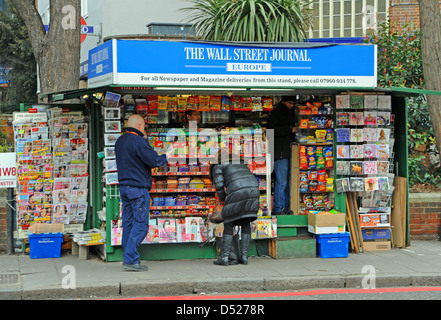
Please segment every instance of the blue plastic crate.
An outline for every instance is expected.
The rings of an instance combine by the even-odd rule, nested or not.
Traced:
[[[28,238],[30,245],[30,259],[49,258],[59,258],[61,254],[61,245],[63,241],[63,233],[45,233],[41,234],[29,234]]]
[[[324,258],[343,258],[348,257],[350,236],[349,232],[344,232],[346,233],[342,233],[324,234],[316,235],[317,249],[317,256]]]

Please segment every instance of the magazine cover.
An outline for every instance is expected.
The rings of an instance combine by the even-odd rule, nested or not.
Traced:
[[[70,178],[70,165],[54,165],[52,176],[55,178]]]
[[[143,241],[142,243],[159,243],[159,232],[157,219],[149,219],[149,230],[146,237]]]
[[[80,189],[78,190],[72,190],[71,193],[71,202],[74,203],[80,203],[87,202],[87,199],[88,189]]]
[[[52,191],[52,196],[54,205],[55,204],[66,204],[70,203],[70,199],[71,191],[70,189],[63,189],[61,190],[56,190]]]
[[[70,189],[71,187],[71,178],[54,178],[53,189],[54,190]],[[51,190],[47,190],[45,191],[49,191]]]
[[[69,218],[70,212],[70,205],[66,203],[67,204],[56,204],[52,205],[52,222],[55,223],[69,224],[70,220]]]
[[[71,178],[71,186],[72,190],[85,189],[89,188],[88,187],[88,178],[87,176],[85,177],[75,177]]]
[[[200,232],[200,221],[203,219],[200,217],[187,217],[185,218],[186,224],[186,232],[187,242],[201,242],[202,240]]]
[[[186,228],[186,224],[185,219],[176,219],[176,226],[177,242],[178,242],[182,243],[187,241]]]
[[[122,220],[111,220],[111,244],[112,246],[121,245],[122,235]]]
[[[272,236],[272,230],[271,223],[271,219],[260,219],[258,220],[257,221],[257,238],[260,239],[271,238]]]
[[[157,219],[159,234],[159,242],[162,243],[167,243],[176,242],[176,223],[175,219],[171,218],[169,219]]]

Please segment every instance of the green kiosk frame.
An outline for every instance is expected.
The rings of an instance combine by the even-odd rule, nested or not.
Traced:
[[[91,125],[90,172],[93,190],[90,194],[90,209],[87,228],[100,228],[98,212],[103,209],[103,188],[106,187],[105,205],[107,227],[119,214],[119,197],[118,188],[114,186],[105,186],[103,179],[103,165],[97,154],[104,150],[102,105],[96,94],[103,96],[108,92],[137,95],[165,95],[194,94],[283,96],[288,95],[336,95],[341,93],[366,92],[387,94],[392,96],[392,111],[395,115],[395,150],[396,176],[408,178],[407,106],[406,97],[430,93],[426,91],[400,88],[377,88],[376,67],[376,45],[352,45],[285,43],[238,43],[190,41],[122,40],[112,39],[89,52],[89,88],[55,93],[46,95],[49,103],[56,105],[59,101],[88,97],[89,120]],[[160,243],[141,245],[139,249],[142,260],[179,259],[200,259],[217,257],[215,246],[209,244],[191,243]],[[122,248],[110,244],[111,232],[108,227],[106,249],[107,261],[122,261]],[[268,254],[268,240],[255,240],[250,249],[250,255]],[[335,193],[335,206],[339,211],[346,212],[345,197]],[[236,71],[228,72],[229,68],[242,68],[246,65],[250,68],[264,68],[271,67],[271,71]],[[408,205],[407,199],[406,208],[406,242],[410,244]],[[306,216],[296,216],[296,224],[307,227]],[[280,61],[270,61],[270,54],[276,54],[276,49]],[[188,61],[197,65],[190,70],[186,70]],[[361,65],[365,66],[362,71],[353,72],[354,68]],[[331,70],[326,69],[331,58],[333,59]],[[250,84],[254,76],[257,80],[256,85]]]

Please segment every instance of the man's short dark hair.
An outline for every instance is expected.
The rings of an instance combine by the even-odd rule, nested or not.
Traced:
[[[185,119],[187,119],[187,116],[192,116],[194,111],[195,112],[198,110],[188,110],[188,108],[185,112]]]

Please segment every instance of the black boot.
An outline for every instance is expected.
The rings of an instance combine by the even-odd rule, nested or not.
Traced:
[[[221,253],[219,259],[213,262],[215,265],[219,265],[228,266],[229,264],[229,260],[230,250],[232,245],[233,239],[233,235],[226,235],[224,234],[222,238],[222,244]]]
[[[247,265],[248,263],[248,250],[250,245],[251,239],[251,234],[247,234],[243,233],[241,235],[241,242],[240,255],[239,262],[242,264]]]
[[[233,238],[232,245],[230,249],[229,260],[229,265],[235,265],[239,264],[239,256],[240,258],[239,251],[239,235],[237,234],[233,236]]]

